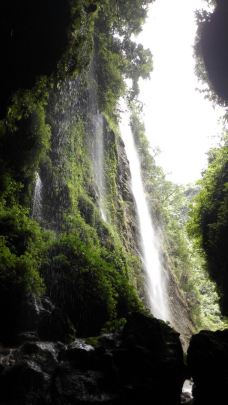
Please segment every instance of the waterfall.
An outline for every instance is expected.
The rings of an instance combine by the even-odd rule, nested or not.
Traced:
[[[32,214],[32,218],[36,219],[37,220],[41,220],[42,216],[42,182],[40,177],[38,173],[36,173],[36,177],[34,193],[33,198]]]
[[[167,299],[166,276],[160,260],[158,244],[156,238],[153,225],[152,220],[147,203],[142,180],[140,163],[136,147],[130,125],[130,115],[126,105],[121,106],[121,111],[122,109],[120,127],[121,135],[124,142],[127,156],[130,168],[132,185],[132,191],[135,199],[138,218],[139,223],[140,241],[142,252],[142,258],[146,279],[146,292],[150,310],[155,317],[162,319],[166,321],[170,320],[170,316]]]
[[[107,221],[104,199],[105,199],[105,187],[104,164],[104,122],[102,114],[101,115],[98,111],[97,114],[93,115],[93,125],[95,138],[94,139],[94,143],[93,158],[94,164],[95,182],[97,186],[99,195],[98,196],[98,202],[102,218],[105,221]]]
[[[94,179],[97,190],[98,196],[97,201],[101,216],[104,221],[107,222],[107,211],[105,205],[105,199],[106,189],[105,185],[104,156],[104,120],[103,115],[99,112],[98,93],[98,82],[96,74],[96,68],[95,55],[92,60],[88,74],[88,81],[89,85],[88,89],[87,112],[89,119],[88,124],[89,122],[88,131],[92,136],[92,140],[91,145],[92,149],[91,151],[93,163]]]

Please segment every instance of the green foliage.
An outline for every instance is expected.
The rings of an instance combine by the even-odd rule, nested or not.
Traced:
[[[64,134],[64,143],[56,160],[52,160],[51,166],[41,169],[46,183],[59,183],[60,179],[67,187],[68,192],[65,196],[68,201],[68,208],[63,210],[60,231],[54,242],[48,248],[42,265],[42,269],[48,293],[57,305],[61,307],[67,313],[77,329],[79,335],[97,334],[106,323],[114,321],[120,317],[124,317],[131,310],[141,308],[142,305],[133,286],[132,266],[137,267],[132,254],[126,252],[121,242],[116,221],[117,209],[115,204],[118,200],[117,181],[117,155],[115,134],[109,127],[108,123],[103,124],[106,141],[106,156],[111,164],[106,167],[111,168],[112,174],[106,171],[110,192],[107,196],[107,204],[108,210],[111,214],[111,205],[114,201],[112,216],[112,225],[108,225],[103,222],[97,206],[96,193],[94,187],[93,165],[91,159],[91,141],[88,131],[88,125],[81,114],[76,119]],[[60,203],[64,209],[62,201],[58,202],[60,191],[57,187],[53,194],[48,190],[45,198],[46,204],[56,211],[60,209]],[[48,211],[47,218],[53,218],[53,213]]]
[[[107,36],[107,32],[102,32],[97,35],[95,45],[96,43],[96,71],[98,83],[99,94],[99,104],[102,111],[106,111],[109,115],[113,115],[113,110],[119,97],[124,94],[124,90],[125,88],[122,73],[124,62],[120,49],[116,49],[113,43],[114,41],[112,36]]]
[[[91,60],[91,56],[93,49],[94,22],[97,13],[89,13],[88,10],[90,5],[95,3],[94,1],[84,0],[74,0],[71,2],[70,17],[70,24],[68,28],[68,41],[65,47],[64,53],[61,58],[58,64],[58,69],[57,73],[58,79],[65,80],[67,77],[71,79],[75,77],[85,69],[89,64]]]
[[[228,233],[228,160],[227,137],[226,135],[223,146],[212,149],[209,153],[209,163],[207,168],[200,183],[201,188],[200,192],[194,201],[190,215],[192,216],[188,226],[190,234],[194,236],[196,245],[204,251],[206,256],[207,268],[212,279],[216,281],[221,295],[221,302],[224,315],[228,313],[228,298],[226,295],[228,284],[227,270],[228,262],[227,245]]]
[[[148,79],[152,70],[152,57],[151,53],[149,49],[144,49],[142,44],[137,44],[129,38],[125,38],[122,43],[122,47],[125,58],[125,62],[124,73],[126,77],[132,79],[132,83],[131,96],[132,99],[136,97],[139,93],[138,82],[140,77],[144,79]]]
[[[99,6],[100,10],[103,15],[102,24],[104,19],[106,20],[110,31],[114,32],[116,31],[122,36],[124,35],[129,37],[133,34],[137,34],[142,30],[142,26],[145,21],[147,15],[148,5],[154,0],[118,0],[114,3],[110,0],[103,0]]]
[[[20,190],[23,190],[23,196],[21,200],[25,200],[26,195],[29,191],[29,187],[33,183],[35,174],[41,161],[44,157],[49,147],[50,129],[45,120],[45,106],[46,102],[45,83],[41,80],[39,84],[33,92],[29,90],[16,92],[12,102],[8,109],[7,115],[5,120],[1,121],[0,130],[0,162],[2,169],[0,177],[0,191],[13,197],[12,192],[12,185],[17,183],[15,195],[20,195]],[[19,185],[23,185],[23,188]]]
[[[136,44],[131,38],[132,33],[136,34],[140,31],[147,14],[147,6],[151,1],[136,0],[132,3],[117,1],[115,5],[109,0],[105,0],[100,6],[97,20],[95,26],[95,47],[96,73],[98,82],[99,94],[99,102],[101,110],[113,117],[116,104],[120,96],[124,94],[125,89],[124,78],[132,78],[132,98],[138,94],[138,81],[140,77],[144,78],[149,77],[149,74],[152,69],[152,57],[149,49],[145,50],[141,44]]]
[[[62,56],[49,77],[39,77],[31,89],[17,90],[12,97],[5,119],[0,122],[0,162],[2,170],[0,176],[1,206],[0,213],[1,253],[0,276],[1,316],[7,324],[4,308],[8,305],[9,321],[13,324],[22,299],[27,293],[42,294],[45,289],[55,302],[66,311],[81,335],[98,333],[104,327],[111,329],[121,324],[128,312],[143,308],[136,292],[134,275],[140,269],[139,260],[124,245],[124,205],[118,187],[118,134],[116,128],[117,116],[116,107],[118,99],[125,92],[124,77],[132,78],[136,88],[139,77],[147,77],[151,68],[151,55],[140,46],[130,41],[131,34],[139,32],[142,23],[146,16],[147,5],[150,1],[134,0],[135,9],[132,13],[133,3],[118,1],[115,13],[111,1],[98,2],[98,11],[92,12],[95,3],[90,0],[74,0],[70,3],[71,11],[68,30],[68,43],[61,48]],[[104,132],[107,151],[105,157],[107,188],[107,207],[110,217],[110,225],[103,223],[98,207],[94,179],[91,149],[90,113],[87,103],[90,90],[88,67],[94,54],[95,79],[98,83],[98,109],[104,112],[105,118]],[[42,179],[42,227],[55,230],[51,239],[40,228],[37,223],[29,218],[29,211],[24,208],[31,206],[36,171]],[[80,102],[74,104],[66,90],[78,85],[79,89],[77,95]],[[124,36],[124,41],[120,40],[114,33]],[[40,275],[40,267],[44,278],[44,282]],[[15,299],[10,299],[13,293]]]
[[[79,335],[86,336],[99,333],[106,322],[124,316],[128,312],[141,306],[134,291],[132,291],[122,265],[118,259],[114,261],[110,259],[110,253],[93,245],[82,242],[78,236],[72,234],[63,235],[48,249],[46,261],[42,265],[42,271],[50,296],[58,305],[64,309],[76,327]]]
[[[17,205],[15,205],[11,208],[7,208],[0,205],[0,219],[1,241],[1,279],[9,279],[17,284],[22,286],[25,291],[40,293],[42,290],[42,283],[38,271],[40,263],[40,258],[43,247],[43,238],[41,230],[37,223],[28,217],[28,211]]]
[[[15,204],[12,208],[8,208],[0,204],[0,306],[1,328],[0,335],[1,339],[5,339],[12,338],[17,326],[17,316],[20,311],[22,302],[26,294],[30,293],[35,294],[42,294],[44,291],[44,286],[39,270],[43,248],[43,238],[41,230],[35,222],[28,218],[28,211]]]
[[[126,318],[121,318],[116,320],[107,322],[101,332],[104,333],[114,333],[121,330],[123,328],[127,321]],[[96,342],[97,344],[99,343],[97,342]]]

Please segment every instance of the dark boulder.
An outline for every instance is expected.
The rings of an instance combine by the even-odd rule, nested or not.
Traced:
[[[223,404],[224,398],[228,397],[227,396],[228,374],[228,370],[227,366],[228,362],[228,330],[218,331],[214,332],[210,331],[202,331],[192,337],[188,351],[187,360],[188,358],[188,366],[194,382],[194,389],[193,394],[197,405],[203,403],[212,404]]]
[[[67,343],[71,341],[75,335],[75,330],[65,313],[60,309],[54,306],[48,297],[36,297],[32,295],[27,295],[22,302],[17,321],[17,339],[20,343],[26,340],[36,340],[38,339],[46,341],[54,341],[52,342],[61,341]]]
[[[111,387],[106,384],[103,372],[96,370],[89,370],[83,371],[70,367],[69,364],[61,364],[55,376],[53,387],[53,404],[59,405],[64,404],[64,405],[83,404],[90,404],[115,405],[120,404],[116,398],[117,396],[115,390],[112,390]]]
[[[16,301],[17,305],[16,311],[13,317],[11,317],[11,308],[7,308],[7,312],[5,309],[5,317],[7,320],[7,314],[10,316],[6,323],[4,318],[0,330],[0,342],[11,344],[20,344],[26,341],[36,341],[39,339],[45,341],[51,341],[55,342],[59,341],[67,343],[71,342],[75,336],[75,330],[67,315],[59,308],[54,305],[48,297],[38,297],[28,294],[20,298],[19,302]]]
[[[31,405],[29,404],[39,405],[37,404],[43,405],[50,404],[52,377],[59,364],[58,358],[60,350],[63,350],[64,345],[47,342],[41,342],[26,342],[21,346],[17,348],[11,349],[2,348],[0,352],[0,363],[1,367],[0,372],[0,404]]]
[[[129,318],[124,328],[120,347],[116,349],[114,359],[119,370],[118,375],[126,396],[137,403],[150,404],[152,397],[156,404],[178,404],[180,400],[181,391],[185,375],[185,370],[183,360],[183,353],[178,333],[162,321],[150,316],[146,316],[140,313],[134,313]]]

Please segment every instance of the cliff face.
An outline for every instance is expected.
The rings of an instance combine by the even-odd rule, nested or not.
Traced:
[[[1,220],[2,247],[1,251],[2,307],[7,304],[10,310],[8,318],[2,309],[3,326],[1,339],[6,340],[20,329],[16,320],[27,294],[47,294],[66,315],[79,335],[97,334],[107,322],[118,322],[130,311],[142,307],[136,288],[140,283],[141,264],[137,256],[137,227],[134,203],[130,190],[129,170],[123,146],[119,135],[113,95],[110,102],[107,94],[111,94],[107,82],[105,89],[98,77],[98,70],[108,68],[102,57],[94,56],[94,35],[101,40],[98,28],[93,25],[97,19],[96,6],[84,1],[76,1],[66,7],[59,29],[63,45],[67,35],[67,43],[52,60],[53,66],[48,70],[38,68],[31,82],[21,81],[6,91],[5,103],[14,94],[1,125],[1,162],[3,170],[1,174]],[[34,36],[38,42],[36,34],[40,13],[36,12],[38,21],[30,26],[31,38],[22,42],[26,49]],[[34,6],[29,8],[28,18],[31,24],[36,15]],[[17,298],[10,300],[7,291],[15,291]],[[38,58],[41,65],[43,59],[38,53],[33,62]],[[118,81],[122,87],[121,76],[118,72]],[[61,6],[55,13],[60,17]],[[21,27],[25,19],[16,23]],[[27,10],[28,3],[20,5]],[[44,21],[44,31],[49,18]],[[71,16],[66,21],[65,14]],[[38,40],[43,41],[43,33]],[[51,46],[48,40],[45,46]]]
[[[113,2],[105,0],[96,4],[91,0],[49,1],[32,5],[27,1],[1,3],[1,40],[4,44],[1,80],[2,86],[0,133],[0,306],[0,386],[4,403],[67,403],[102,403],[106,404],[151,403],[152,398],[159,404],[179,404],[181,388],[186,373],[178,334],[165,323],[145,314],[144,277],[140,257],[139,230],[134,199],[131,190],[129,165],[118,127],[119,112],[117,106],[118,98],[125,93],[124,77],[132,78],[133,84],[128,96],[131,101],[137,96],[137,81],[139,77],[148,77],[151,55],[130,41],[131,34],[139,31],[149,0],[130,0],[116,2],[117,7],[113,12]],[[155,189],[160,189],[162,174],[148,155],[148,147],[140,147],[146,163],[142,169],[149,202],[157,198],[157,205],[150,204],[157,234],[164,243],[162,259],[169,282],[168,295],[174,326],[182,335],[184,345],[194,329],[185,297],[180,290],[177,276],[172,272],[174,267],[165,252],[166,242],[161,236],[162,205],[158,206],[159,199]],[[190,371],[197,383],[196,392],[201,401],[200,384],[204,388],[205,377],[195,373],[198,368],[197,339],[192,344],[189,354]],[[178,255],[178,240],[172,232],[173,251]],[[227,337],[225,333],[217,337],[226,343]],[[164,199],[173,189],[169,184]],[[172,229],[174,223],[166,221]],[[43,16],[43,31],[40,23]]]
[[[123,144],[119,135],[117,123],[113,122],[108,115],[99,111],[97,92],[97,83],[91,62],[90,66],[74,81],[66,82],[57,90],[52,93],[48,107],[48,121],[51,130],[50,149],[40,168],[40,176],[42,184],[42,214],[39,220],[41,225],[46,229],[54,231],[60,241],[64,235],[78,235],[85,248],[96,252],[100,259],[105,260],[108,267],[113,266],[113,270],[120,279],[116,286],[112,285],[121,300],[126,301],[117,305],[127,306],[123,311],[128,309],[126,291],[122,294],[121,290],[126,282],[129,287],[129,292],[136,287],[142,290],[140,283],[141,264],[137,255],[138,250],[137,223],[134,201],[130,189],[130,174]],[[54,276],[53,270],[44,265],[43,272],[49,292],[57,304],[61,306],[59,292],[60,284],[54,288],[52,284]],[[66,254],[64,248],[60,248],[58,254]],[[132,297],[135,302],[137,295],[135,290]],[[84,254],[79,250],[77,260]],[[93,302],[88,302],[88,306],[92,310]],[[72,292],[78,294],[76,285]],[[108,282],[114,283],[109,278],[106,270]]]
[[[3,312],[4,326],[1,338],[6,339],[15,332],[20,328],[15,321],[27,294],[47,294],[66,316],[79,335],[98,334],[102,327],[112,328],[117,323],[121,323],[129,311],[143,309],[144,293],[144,277],[140,255],[138,223],[134,199],[131,190],[131,182],[129,166],[118,126],[119,113],[116,102],[125,91],[124,77],[130,74],[134,85],[129,97],[135,97],[137,90],[137,78],[148,75],[150,56],[129,40],[129,33],[140,27],[142,15],[134,16],[125,8],[121,17],[111,13],[107,4],[100,5],[99,10],[93,2],[77,1],[67,4],[62,14],[63,3],[59,2],[55,11],[47,42],[42,46],[49,22],[51,1],[45,5],[40,3],[37,10],[24,1],[21,6],[30,22],[23,31],[24,18],[16,20],[18,37],[12,36],[12,50],[16,47],[17,38],[21,37],[21,57],[25,64],[17,83],[6,80],[11,87],[5,87],[4,106],[8,103],[7,112],[0,126],[2,151],[0,158],[3,169],[0,177],[1,195],[1,228],[3,248],[1,252],[2,261],[1,276],[3,281],[2,308],[5,303],[11,307],[9,321]],[[29,50],[32,42],[39,42],[37,54],[31,57],[34,68],[30,69],[31,79],[24,80]],[[50,63],[46,65],[47,49],[52,48],[52,37],[56,34],[61,43],[58,52],[54,46],[50,55]],[[39,38],[37,30],[41,13],[45,13],[44,28]],[[173,301],[182,302],[177,287],[172,289]],[[17,291],[18,299],[10,302],[7,291]],[[188,335],[191,321],[187,320],[181,333]],[[123,33],[124,41],[113,35],[115,30]],[[9,20],[2,41],[9,32],[11,25]],[[185,319],[187,316],[187,307],[183,307]],[[5,8],[3,13],[10,14],[10,9]],[[15,73],[10,70],[9,77]],[[25,38],[30,32],[31,38]]]

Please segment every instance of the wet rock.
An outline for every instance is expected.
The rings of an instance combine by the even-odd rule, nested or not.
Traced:
[[[35,341],[39,339],[49,341],[55,341],[70,342],[73,338],[75,334],[75,331],[71,323],[66,315],[62,310],[54,306],[54,305],[48,297],[36,297],[32,295],[27,295],[22,302],[18,319],[17,334],[16,340],[20,343],[26,340]]]
[[[35,404],[42,400],[45,405],[46,403],[46,388],[48,384],[49,377],[47,373],[43,372],[40,366],[36,363],[30,360],[26,361],[23,361],[11,367],[6,367],[4,371],[1,373],[0,384],[1,400],[11,403],[10,401],[16,401],[12,403],[23,404]]]
[[[78,339],[73,342],[73,343],[69,345],[65,351],[63,353],[61,357],[62,360],[67,360],[72,363],[74,363],[74,367],[78,369],[89,369],[92,367],[95,351],[94,347],[85,343],[82,339]]]
[[[104,405],[151,404],[152,398],[156,405],[179,405],[184,370],[183,355],[178,334],[163,322],[148,316],[136,313],[129,316],[126,325],[116,333],[106,334],[96,338],[82,339],[77,339],[70,344],[40,341],[27,340],[19,347],[13,349],[5,348],[0,348],[0,391],[2,395],[0,404],[9,405],[43,405],[106,404]]]
[[[22,332],[33,331],[37,330],[39,323],[41,319],[45,314],[49,314],[53,311],[54,307],[50,300],[46,297],[37,297],[31,294],[29,294],[24,297],[20,307],[20,311],[18,319],[18,329],[22,334]]]
[[[56,344],[49,342],[26,342],[20,347],[12,349],[1,349],[0,362],[2,366],[0,377],[0,387],[1,397],[0,399],[6,401],[3,403],[28,405],[33,404],[44,404],[49,403],[49,398],[51,391],[51,384],[52,378],[59,363],[58,359],[60,350],[63,350],[64,346],[60,344]]]
[[[16,354],[17,354],[18,359],[31,360],[35,362],[47,372],[52,373],[58,363],[59,347],[54,344],[50,342],[28,342],[23,345],[19,349]]]
[[[205,403],[210,404],[222,404],[227,395],[228,375],[228,371],[227,367],[228,361],[228,330],[214,332],[210,331],[202,331],[196,335],[193,336],[190,342],[187,359],[188,359],[188,364],[194,383],[193,395],[197,404]]]

